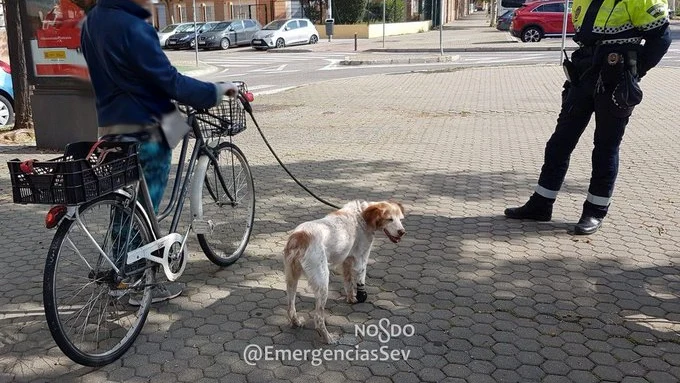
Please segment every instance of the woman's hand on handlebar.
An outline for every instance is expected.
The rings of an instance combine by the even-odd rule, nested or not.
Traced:
[[[238,94],[239,90],[238,86],[231,82],[218,82],[217,84],[220,88],[222,91],[222,93],[230,97],[234,97]]]

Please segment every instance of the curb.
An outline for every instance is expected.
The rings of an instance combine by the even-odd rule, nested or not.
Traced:
[[[215,73],[221,69],[216,66],[201,63],[201,68],[189,70],[184,70],[179,72],[186,76],[197,77],[203,76]]]
[[[548,51],[562,51],[561,47],[519,47],[515,48],[505,47],[469,47],[465,48],[445,48],[442,50],[446,53],[478,52],[525,52]],[[364,51],[364,52],[385,53],[439,53],[441,49],[431,48],[372,48]],[[579,47],[567,46],[564,48],[569,51],[574,51]]]
[[[292,49],[282,48],[271,48],[266,50],[267,52],[272,53],[306,53],[313,52],[313,50],[309,49],[302,49],[296,48]]]
[[[338,63],[340,65],[354,66],[355,65],[373,65],[396,64],[414,64],[437,63],[441,63],[457,61],[459,58],[458,54],[451,56],[439,56],[417,57],[392,58],[355,60],[348,57]]]

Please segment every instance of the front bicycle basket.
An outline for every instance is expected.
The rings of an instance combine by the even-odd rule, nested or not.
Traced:
[[[136,143],[130,142],[121,143],[109,142],[101,142],[89,157],[86,157],[95,143],[91,142],[78,142],[67,145],[64,155],[47,161],[30,161],[12,160],[7,163],[9,168],[13,194],[13,203],[28,204],[55,204],[78,205],[89,201],[139,180],[139,172]]]
[[[205,139],[223,136],[233,136],[246,130],[246,113],[241,102],[238,98],[225,97],[221,103],[207,110],[200,110],[196,112],[196,120],[203,136]],[[233,82],[238,86],[241,93],[244,93],[248,90],[244,82]]]

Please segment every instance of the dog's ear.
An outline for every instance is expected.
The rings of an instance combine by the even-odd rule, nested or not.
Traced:
[[[381,226],[384,222],[384,211],[383,207],[379,204],[372,204],[362,211],[361,215],[364,220],[367,224],[370,229],[375,230]]]
[[[364,200],[358,200],[357,202],[360,210],[362,211],[364,210],[370,205],[369,202],[368,202]]]
[[[393,200],[388,201],[398,206],[400,210],[402,215],[406,214],[405,213],[403,205],[400,202]]]

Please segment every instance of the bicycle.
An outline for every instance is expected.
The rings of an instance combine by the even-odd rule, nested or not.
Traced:
[[[196,234],[201,249],[212,262],[223,267],[232,264],[243,254],[251,235],[254,218],[255,198],[252,174],[244,154],[233,142],[233,137],[246,129],[245,106],[250,111],[252,97],[244,83],[238,82],[240,94],[209,110],[195,110],[186,106],[181,107],[192,130],[184,138],[170,200],[164,211],[156,216],[137,157],[135,143],[123,142],[73,143],[67,146],[64,156],[45,162],[15,160],[9,162],[15,203],[58,204],[49,210],[45,220],[48,228],[57,227],[46,259],[43,282],[43,302],[48,325],[52,336],[63,353],[78,364],[94,367],[105,365],[117,360],[131,347],[145,323],[152,301],[151,289],[157,285],[156,272],[161,267],[167,280],[175,282],[182,274],[187,264],[186,245],[190,229]],[[183,235],[177,229],[187,193],[190,195],[192,223]],[[168,235],[163,236],[158,223],[174,212]],[[184,168],[191,132],[196,140],[185,173]],[[139,306],[132,306],[129,298],[135,298]],[[236,218],[244,220],[238,224],[228,221]]]

